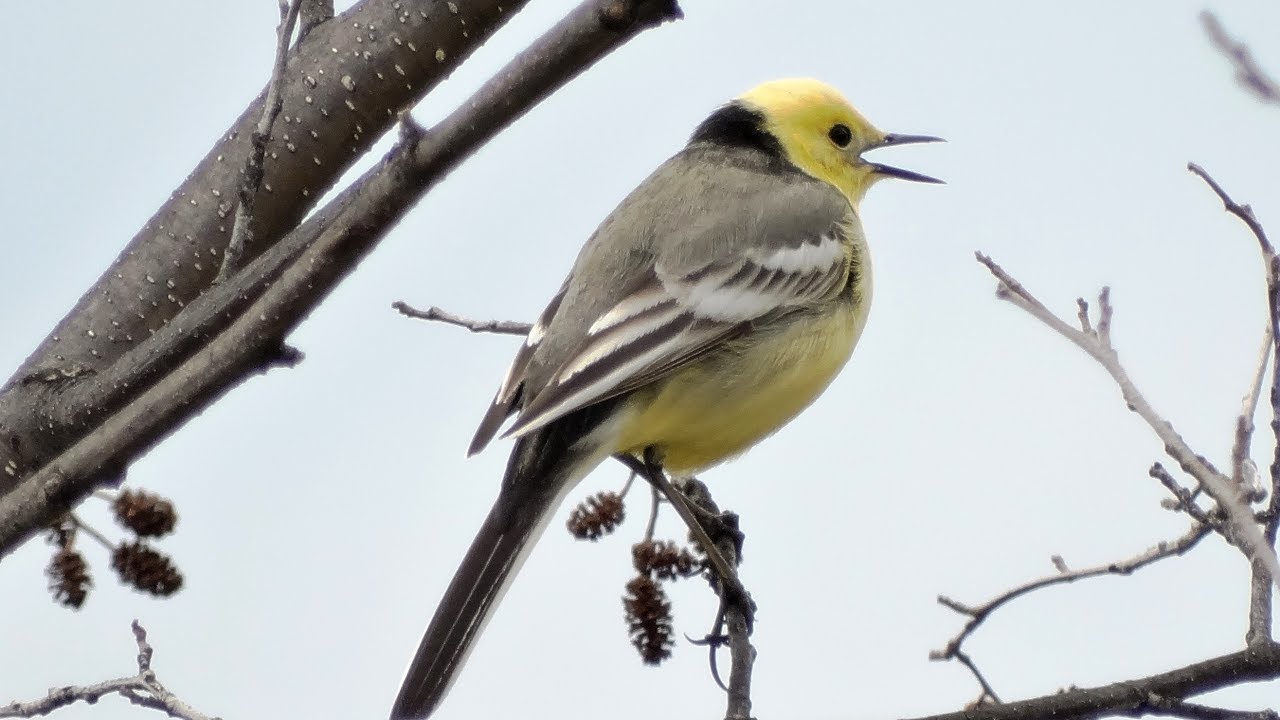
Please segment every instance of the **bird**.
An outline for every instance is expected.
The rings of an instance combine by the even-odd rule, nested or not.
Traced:
[[[766,81],[716,109],[697,126],[686,146],[661,165],[611,212],[583,246],[566,280],[530,329],[470,443],[469,456],[484,450],[511,415],[517,416],[503,436],[515,439],[497,498],[444,595],[408,669],[391,714],[395,720],[427,718],[441,703],[504,592],[566,494],[605,459],[620,454],[655,461],[672,477],[687,477],[737,456],[790,421],[819,396],[848,361],[868,318],[872,289],[869,253],[858,210],[868,188],[885,178],[940,184],[927,175],[863,159],[864,152],[888,146],[941,141],[934,136],[881,133],[833,87],[812,78]]]

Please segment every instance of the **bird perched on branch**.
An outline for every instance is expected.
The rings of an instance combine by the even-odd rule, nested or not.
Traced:
[[[527,335],[470,446],[472,455],[485,447],[512,413],[518,416],[505,435],[516,439],[498,497],[442,600],[411,664],[392,712],[394,718],[426,718],[440,703],[509,582],[566,493],[601,462],[615,453],[648,457],[674,476],[687,476],[738,455],[791,420],[825,389],[849,358],[866,321],[871,298],[871,267],[857,208],[869,188],[884,177],[935,183],[931,177],[863,159],[864,152],[886,146],[937,141],[937,137],[885,134],[870,124],[835,89],[812,79],[788,79],[764,83],[716,110],[696,128],[687,146],[640,184],[605,220],[582,249],[568,277]]]

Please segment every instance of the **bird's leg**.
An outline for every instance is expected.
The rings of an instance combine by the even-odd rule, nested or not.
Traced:
[[[755,605],[736,573],[736,562],[740,556],[740,550],[743,537],[737,526],[737,516],[732,513],[718,513],[702,507],[709,499],[704,486],[696,481],[690,481],[701,496],[702,503],[694,505],[685,493],[674,487],[668,479],[653,448],[647,448],[644,454],[642,474],[664,494],[688,527],[693,538],[704,550],[721,588],[722,603],[740,606],[749,626],[752,625]],[[715,529],[718,537],[729,535],[734,541],[732,552],[735,562],[730,564],[708,532],[708,526]]]

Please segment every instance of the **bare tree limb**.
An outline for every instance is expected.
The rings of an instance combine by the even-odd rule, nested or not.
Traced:
[[[1187,168],[1190,172],[1201,178],[1212,190],[1223,204],[1224,210],[1240,219],[1254,235],[1260,247],[1264,260],[1269,261],[1276,255],[1275,249],[1269,240],[1265,230],[1257,219],[1250,205],[1236,203],[1214,178],[1197,163],[1188,163]],[[1273,269],[1268,261],[1267,273],[1271,275]]]
[[[433,305],[426,310],[421,310],[413,307],[402,301],[396,301],[392,303],[392,308],[404,315],[411,318],[440,322],[461,327],[476,333],[486,333],[520,335],[527,335],[532,326],[528,323],[492,319],[488,320],[477,320],[454,314]]]
[[[1118,359],[1118,355],[1110,339],[1110,328],[1113,312],[1109,297],[1109,288],[1103,288],[1099,296],[1099,319],[1094,334],[1073,328],[1050,311],[1024,287],[990,258],[979,252],[975,257],[1000,281],[996,295],[1018,306],[1082,349],[1099,363],[1115,381],[1128,408],[1143,418],[1163,444],[1166,452],[1186,472],[1196,479],[1224,512],[1228,521],[1230,539],[1251,561],[1261,563],[1272,577],[1280,582],[1280,566],[1273,547],[1267,542],[1255,521],[1252,511],[1242,498],[1238,488],[1201,455],[1193,451],[1169,421],[1159,415],[1139,391]]]
[[[1244,683],[1280,679],[1280,643],[1261,642],[1244,650],[1189,665],[1167,672],[1092,688],[1073,688],[1038,698],[1004,703],[979,705],[962,711],[915,718],[911,720],[1026,720],[1034,718],[1053,718],[1057,720],[1082,720],[1115,715],[1170,714],[1167,710],[1162,713],[1161,703],[1170,700],[1180,701],[1215,690]]]
[[[238,190],[239,203],[235,214],[231,237],[223,253],[223,259],[213,282],[221,283],[238,268],[245,244],[253,239],[251,226],[254,203],[260,190],[264,172],[263,165],[267,142],[271,139],[272,130],[283,105],[281,87],[292,36],[303,0],[280,0],[280,20],[277,27],[275,56],[261,116],[251,135],[249,155],[245,163],[242,181]]]
[[[935,661],[956,660],[968,668],[983,689],[979,702],[989,699],[998,703],[999,699],[991,685],[978,669],[973,661],[963,650],[963,644],[985,621],[996,610],[1015,599],[1050,586],[1073,583],[1079,580],[1106,575],[1128,575],[1142,568],[1164,559],[1183,555],[1200,542],[1210,531],[1209,525],[1195,521],[1185,534],[1170,541],[1163,541],[1139,554],[1126,559],[1074,570],[1069,569],[1059,556],[1054,556],[1054,563],[1059,573],[1042,577],[1012,588],[977,606],[970,606],[943,595],[938,596],[937,603],[969,618],[960,632],[949,640],[942,649],[931,651],[929,658]]]
[[[717,587],[721,600],[721,612],[728,639],[731,663],[728,685],[726,689],[726,709],[725,720],[752,720],[751,682],[756,651],[750,640],[754,606],[744,588],[739,596],[729,591],[727,583],[723,581]],[[687,480],[680,491],[706,515],[723,518],[707,487],[698,480]],[[741,534],[720,533],[714,543],[714,550],[735,568],[742,562],[739,556]],[[736,524],[736,514],[732,519]],[[731,529],[737,531],[736,525]],[[715,652],[714,644],[711,651]]]
[[[1215,14],[1207,10],[1201,13],[1200,18],[1205,31],[1211,42],[1232,64],[1236,72],[1236,80],[1260,101],[1271,103],[1280,103],[1280,85],[1267,74],[1257,63],[1247,45],[1229,36]]]
[[[96,488],[96,479],[111,469],[122,467],[262,367],[263,358],[277,358],[282,340],[381,239],[417,199],[492,136],[554,90],[641,31],[680,16],[674,0],[587,0],[516,58],[466,102],[424,135],[410,134],[377,165],[295,231],[233,276],[189,305],[183,320],[170,322],[137,350],[136,363],[92,374],[82,386],[106,394],[129,388],[126,404],[115,408],[108,401],[94,425],[84,429],[76,442],[0,495],[0,555],[6,554],[50,520]],[[124,379],[143,372],[147,381],[130,385]],[[322,24],[311,39],[321,35],[333,22]]]
[[[1203,180],[1221,201],[1225,211],[1241,220],[1254,236],[1262,253],[1267,293],[1268,332],[1265,336],[1258,370],[1255,374],[1253,390],[1245,397],[1237,424],[1236,442],[1233,451],[1233,465],[1239,464],[1243,470],[1248,453],[1247,449],[1253,426],[1253,415],[1265,370],[1268,348],[1272,353],[1272,384],[1270,392],[1272,415],[1271,427],[1275,444],[1270,470],[1271,483],[1269,504],[1264,514],[1262,537],[1273,556],[1280,522],[1280,342],[1276,342],[1280,335],[1280,259],[1250,205],[1237,203],[1209,173],[1195,163],[1188,163],[1188,170]],[[1253,557],[1251,564],[1252,573],[1249,609],[1249,627],[1245,640],[1250,643],[1273,639],[1272,601],[1274,584],[1280,581],[1280,569]],[[1260,492],[1251,485],[1246,489],[1252,499],[1260,499]],[[1236,483],[1243,488],[1244,477],[1242,471]],[[1214,20],[1207,12],[1203,17]]]
[[[170,717],[188,720],[213,720],[212,717],[197,710],[170,691],[160,682],[151,666],[153,649],[148,642],[145,629],[135,619],[131,625],[138,651],[137,660],[138,674],[84,686],[67,686],[51,689],[45,697],[37,700],[23,702],[15,701],[0,708],[0,718],[30,718],[48,714],[58,709],[79,702],[94,704],[103,697],[112,694],[118,694],[136,705],[164,712]]]

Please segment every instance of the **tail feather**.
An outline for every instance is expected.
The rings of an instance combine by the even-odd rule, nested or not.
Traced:
[[[485,521],[440,603],[413,659],[392,711],[395,720],[428,717],[447,693],[473,646],[473,642],[488,621],[523,559],[526,549],[531,548],[537,534],[545,524],[538,515],[551,516],[551,507],[538,508],[539,512],[520,511],[510,518],[505,508],[496,505]]]
[[[427,718],[443,700],[474,644],[523,562],[567,492],[607,456],[597,443],[580,442],[597,424],[598,417],[575,417],[571,423],[558,423],[517,442],[509,461],[500,494],[444,595],[410,665],[390,716],[395,720]]]

